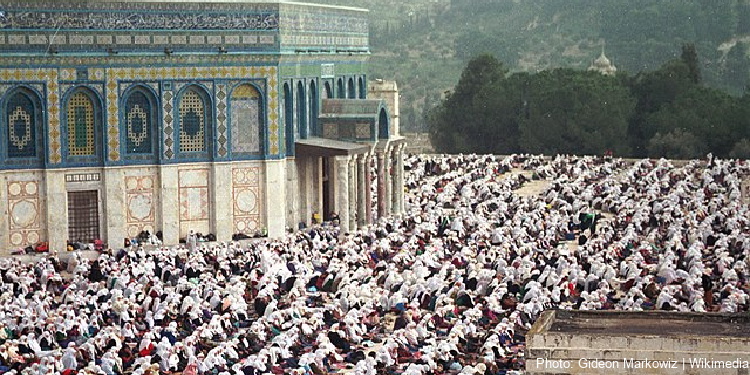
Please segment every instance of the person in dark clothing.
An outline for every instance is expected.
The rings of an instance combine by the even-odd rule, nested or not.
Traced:
[[[403,313],[396,318],[394,325],[394,331],[397,330],[404,329],[408,326],[408,322]]]
[[[350,351],[350,345],[346,339],[337,331],[331,330],[333,331],[329,331],[327,335],[330,341],[334,346],[342,351],[342,352],[347,353]]]
[[[265,297],[256,297],[254,301],[254,310],[258,316],[262,316],[265,312],[268,302]]]
[[[101,271],[100,265],[98,261],[94,261],[96,262],[92,262],[89,272],[88,279],[93,283],[97,283],[103,280],[104,279],[103,275]]]

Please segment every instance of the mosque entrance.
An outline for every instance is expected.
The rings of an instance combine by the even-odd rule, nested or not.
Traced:
[[[84,191],[72,191],[68,192],[68,222],[69,240],[85,243],[91,243],[100,238],[99,216],[100,218],[98,190],[86,190]]]

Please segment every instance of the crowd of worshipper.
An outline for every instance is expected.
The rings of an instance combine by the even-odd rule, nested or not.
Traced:
[[[0,260],[0,373],[15,374],[253,375],[258,374],[521,374],[524,367],[524,336],[544,309],[746,312],[749,308],[746,255],[750,246],[750,216],[740,188],[750,169],[746,162],[710,158],[675,165],[665,160],[625,161],[611,158],[583,157],[436,155],[406,157],[404,215],[343,234],[334,226],[317,225],[278,239],[257,239],[240,243],[201,243],[192,251],[184,246],[104,250],[94,261],[77,254],[65,262],[56,254],[26,265],[16,258]],[[540,194],[519,194],[525,185],[544,184]]]

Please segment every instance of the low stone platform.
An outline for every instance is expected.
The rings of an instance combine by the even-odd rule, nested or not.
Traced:
[[[672,313],[668,312],[575,311],[546,310],[526,336],[527,352],[526,370],[528,375],[543,374],[702,374],[733,375],[748,374],[750,370],[750,316],[745,314]]]

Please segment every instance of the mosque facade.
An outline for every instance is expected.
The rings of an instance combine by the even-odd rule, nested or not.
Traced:
[[[140,2],[15,0],[0,5],[0,213],[0,249],[13,249],[48,241],[51,250],[63,250],[67,240],[89,242],[99,239],[114,246],[144,231],[161,232],[165,244],[175,244],[191,231],[214,234],[219,242],[240,234],[277,236],[335,211],[344,231],[365,225],[381,217],[401,213],[403,194],[402,155],[405,144],[392,122],[398,115],[388,104],[393,92],[368,83],[368,13],[365,9],[285,2],[231,1]]]

